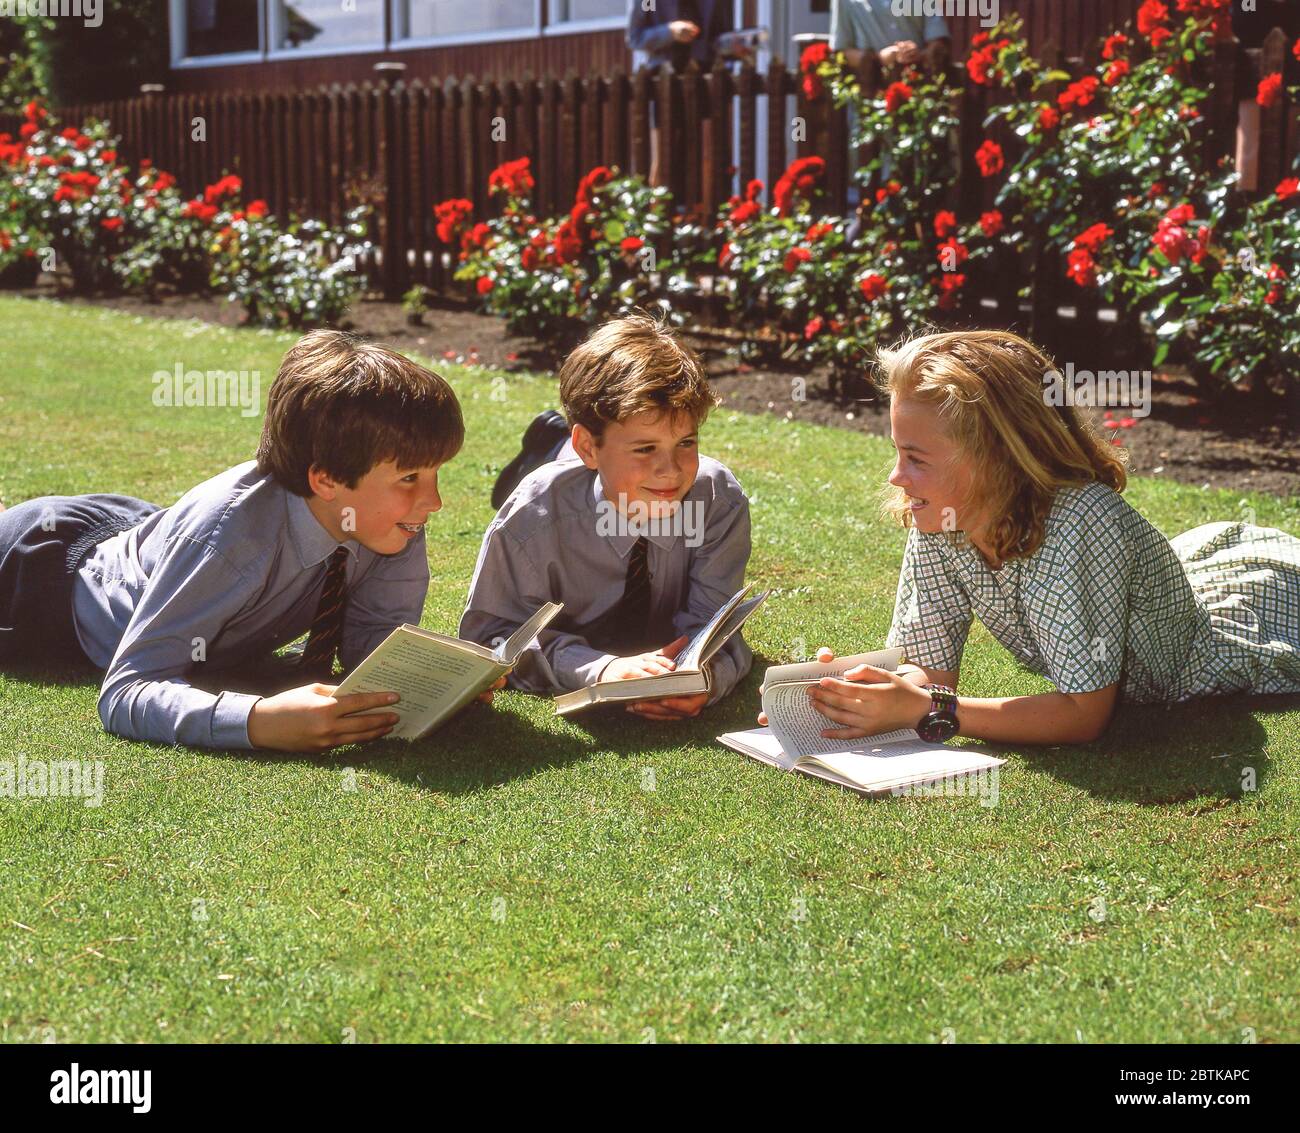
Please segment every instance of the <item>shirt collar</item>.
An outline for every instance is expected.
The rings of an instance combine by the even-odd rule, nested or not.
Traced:
[[[351,540],[340,543],[323,527],[311,510],[305,498],[295,493],[286,491],[287,503],[287,523],[290,541],[303,569],[311,568],[328,559],[339,546],[346,546],[355,558],[358,546]]]
[[[593,525],[603,512],[598,510],[603,503],[612,509],[615,505],[605,499],[602,481],[599,472],[593,470],[590,489],[587,495],[587,501],[590,506]],[[630,531],[601,536],[607,539],[621,558],[627,558],[635,544],[638,536]],[[647,532],[647,541],[664,550],[670,550],[681,537],[671,531],[653,530]]]

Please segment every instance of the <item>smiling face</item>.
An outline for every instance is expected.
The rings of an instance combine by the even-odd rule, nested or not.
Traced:
[[[405,548],[409,541],[419,535],[428,516],[441,509],[442,503],[438,489],[438,465],[417,469],[402,469],[390,461],[373,466],[352,488],[333,480],[316,465],[307,474],[313,494],[308,500],[309,507],[325,529],[340,542],[352,539],[378,554],[395,554]]]
[[[966,500],[972,481],[971,463],[957,445],[943,430],[937,410],[929,404],[895,396],[890,409],[892,439],[897,451],[897,460],[887,482],[906,493],[909,498],[913,523],[921,531],[928,533],[958,530],[973,532],[975,517],[969,515]]]
[[[623,512],[657,517],[672,514],[696,480],[699,465],[698,428],[694,418],[686,414],[645,411],[606,425],[599,442],[583,425],[574,425],[572,440],[575,451],[588,467],[599,472],[605,497]]]

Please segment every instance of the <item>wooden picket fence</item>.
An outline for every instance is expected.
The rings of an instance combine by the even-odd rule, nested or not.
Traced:
[[[370,276],[391,299],[416,283],[450,296],[464,293],[451,277],[456,264],[435,236],[434,204],[450,197],[469,198],[480,216],[488,215],[487,174],[505,160],[529,154],[536,182],[533,210],[540,216],[568,210],[581,175],[601,163],[644,175],[650,168],[652,111],[663,131],[662,178],[683,210],[710,213],[755,175],[763,151],[771,181],[794,156],[824,155],[831,209],[849,210],[857,196],[852,174],[867,154],[850,154],[848,114],[803,98],[798,75],[776,59],[768,70],[661,71],[482,82],[469,78],[436,84],[388,82],[302,91],[150,94],[122,101],[63,107],[62,121],[106,118],[121,137],[120,151],[132,165],[146,157],[174,174],[185,191],[196,193],[228,171],[242,176],[245,199],[264,198],[276,214],[298,213],[339,224],[352,203],[372,204],[376,250]],[[1235,152],[1238,102],[1253,98],[1260,78],[1281,71],[1293,83],[1298,65],[1283,30],[1275,29],[1259,52],[1242,52],[1232,43],[1219,47],[1214,62],[1209,161]],[[992,186],[976,175],[971,155],[986,135],[983,121],[996,92],[969,83],[960,64],[952,67],[965,173],[949,206],[968,218],[991,205]],[[1261,112],[1258,186],[1268,192],[1300,156],[1300,109],[1286,101]],[[1084,295],[1056,269],[1040,272],[1027,325],[1041,333],[1067,304],[1082,321],[1097,317]],[[967,299],[1019,324],[1024,315],[1015,305],[1016,273],[1005,271]],[[1095,44],[1082,59],[1065,59],[1049,43],[1040,53],[1044,61],[1075,75],[1097,60]],[[868,52],[859,69],[864,89],[875,94],[886,80],[877,59]],[[808,124],[806,141],[791,143],[791,118],[798,113]],[[1018,140],[1000,137],[1011,160]],[[18,123],[0,121],[0,130],[15,130]]]

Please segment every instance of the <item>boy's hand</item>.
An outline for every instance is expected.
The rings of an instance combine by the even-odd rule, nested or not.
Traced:
[[[678,20],[670,22],[669,27],[673,39],[677,42],[692,42],[700,33],[700,27],[690,20]]]
[[[600,674],[600,680],[620,680],[659,675],[673,671],[676,663],[672,659],[690,639],[683,635],[657,652],[643,654],[636,656],[613,659]]]
[[[493,701],[493,693],[505,687],[506,683],[506,677],[502,676],[492,685],[490,689],[480,694],[477,699],[490,705]]]
[[[339,745],[365,742],[386,735],[397,723],[400,717],[390,712],[373,713],[367,710],[389,706],[400,699],[396,693],[362,693],[346,695],[337,699],[331,695],[338,686],[319,683],[290,690],[256,701],[248,719],[249,741],[257,748],[287,751],[324,751]]]
[[[656,652],[627,658],[619,658],[611,662],[601,674],[601,680],[634,679],[673,671],[676,667],[673,659],[690,640],[685,634]],[[627,711],[648,719],[663,720],[683,719],[696,716],[707,702],[707,694],[702,694],[637,701],[627,705]]]
[[[915,61],[919,54],[918,45],[913,41],[905,40],[886,47],[880,54],[880,60],[882,64],[887,65],[897,64],[906,65]]]
[[[708,701],[708,693],[701,693],[696,695],[672,697],[634,702],[627,706],[627,711],[647,719],[658,720],[679,720],[697,716]]]
[[[816,661],[820,663],[825,664],[832,662],[835,658],[833,651],[826,647],[821,647],[817,650]],[[757,719],[760,726],[767,726],[768,720],[765,713],[760,712]],[[761,696],[764,690],[764,686],[760,686],[759,692]]]

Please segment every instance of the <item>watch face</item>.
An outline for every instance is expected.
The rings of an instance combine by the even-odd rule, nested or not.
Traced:
[[[921,738],[927,742],[945,742],[957,733],[958,727],[957,721],[949,716],[933,714],[925,719],[917,730]]]

